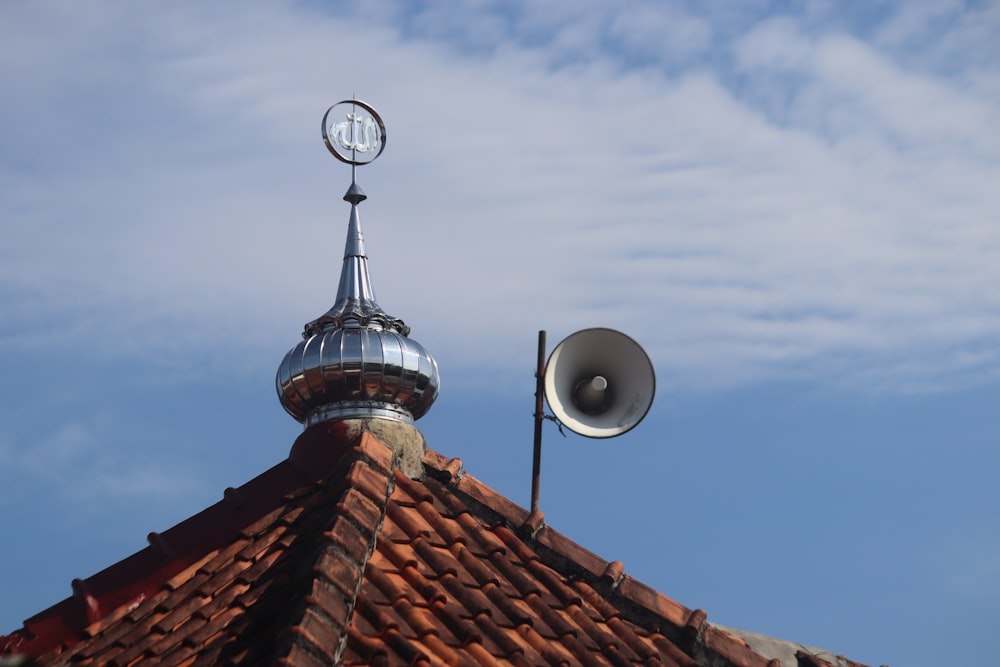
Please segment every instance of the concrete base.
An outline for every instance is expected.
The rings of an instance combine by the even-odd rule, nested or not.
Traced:
[[[424,477],[423,459],[427,449],[426,441],[422,434],[413,424],[377,418],[344,419],[341,423],[346,426],[348,437],[359,437],[366,431],[397,454],[397,468],[410,479],[419,479]]]
[[[361,417],[319,423],[309,427],[296,439],[289,456],[290,460],[307,475],[315,474],[321,476],[340,460],[341,456],[358,442],[362,435],[367,432],[394,452],[394,466],[411,479],[422,479],[425,475],[423,460],[427,447],[424,437],[413,424],[379,417]]]

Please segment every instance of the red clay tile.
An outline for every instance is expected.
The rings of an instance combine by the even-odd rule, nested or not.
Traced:
[[[564,578],[547,566],[537,560],[526,561],[526,568],[546,589],[554,594],[563,606],[579,606],[583,604],[582,596],[567,584]]]
[[[325,656],[318,656],[308,649],[298,644],[293,644],[290,649],[289,653],[280,660],[278,664],[285,665],[289,667],[327,667],[331,664]]]
[[[334,654],[339,643],[341,633],[341,629],[310,609],[306,609],[301,619],[291,627],[291,633],[310,643],[306,647],[310,653],[317,655],[328,665],[335,660]]]
[[[623,645],[640,657],[644,662],[657,653],[648,639],[639,636],[632,625],[624,622],[619,616],[608,621],[607,626],[617,636],[622,640]]]
[[[520,527],[519,531],[527,534],[532,540],[536,537],[538,533],[544,525],[544,514],[539,511],[533,511],[528,516]]]
[[[424,485],[418,482],[414,482],[405,476],[397,472],[394,476],[396,485],[393,492],[393,500],[394,504],[407,510],[414,508],[419,504],[424,503],[433,503],[434,497]]]
[[[495,606],[490,603],[489,599],[481,590],[467,586],[454,577],[445,576],[438,580],[446,593],[446,599],[453,600],[461,606],[462,618],[473,617],[484,612],[500,621],[503,617],[493,613]]]
[[[431,578],[449,575],[457,577],[459,566],[452,555],[445,549],[433,546],[423,539],[416,539],[411,545],[414,550],[426,567],[425,575]]]
[[[827,661],[823,660],[816,656],[801,651],[796,652],[796,658],[799,664],[799,667],[833,667]]]
[[[388,494],[391,478],[371,467],[360,462],[351,466],[344,480],[348,487],[358,490],[379,505],[383,503]]]
[[[323,580],[317,579],[312,582],[311,590],[305,599],[306,603],[320,610],[336,624],[341,628],[346,628],[351,609],[348,604],[348,600],[337,590]]]
[[[405,508],[395,503],[391,503],[387,509],[387,516],[391,521],[399,526],[408,540],[413,540],[417,538],[428,539],[434,532],[434,528],[415,511],[410,508]]]
[[[360,630],[353,624],[348,630],[348,648],[343,657],[343,665],[372,665],[380,663],[385,664],[388,654],[387,645],[379,638]]]
[[[388,475],[393,473],[396,455],[394,451],[369,433],[364,433],[359,440],[356,451],[375,467]]]
[[[493,569],[487,566],[482,556],[478,557],[468,548],[464,547],[457,550],[457,556],[459,563],[474,579],[477,585],[481,587],[490,584],[500,586],[500,579],[498,573]]]
[[[658,649],[660,657],[669,665],[677,665],[677,667],[698,667],[698,663],[689,655],[685,653],[661,634],[653,634],[651,637],[652,644]]]
[[[405,543],[401,540],[389,540],[383,539],[376,552],[371,556],[370,563],[374,560],[381,558],[385,558],[388,562],[378,565],[387,569],[392,567],[401,572],[409,568],[416,570],[419,566],[419,562],[415,556],[413,550],[409,548],[409,544]],[[383,527],[383,533],[379,536],[383,538],[386,534],[385,527]]]
[[[153,539],[156,545],[81,583],[78,596],[103,616],[84,630],[82,609],[71,599],[31,619],[32,629],[0,639],[0,654],[27,647],[47,665],[61,662],[115,664],[154,659],[169,665],[219,664],[350,665],[448,664],[487,665],[652,665],[695,667],[703,654],[712,666],[767,667],[767,660],[730,635],[705,624],[704,612],[692,611],[625,575],[621,563],[608,563],[547,526],[538,525],[519,532],[529,513],[462,471],[461,462],[428,451],[424,458],[427,479],[412,480],[393,470],[394,453],[368,434],[350,443],[335,426],[309,430],[297,440],[290,459],[226,495],[226,499]],[[59,654],[62,644],[75,644],[72,648]]]
[[[361,533],[357,527],[343,518],[334,523],[333,527],[325,534],[347,556],[357,563],[363,563],[367,558],[370,543],[370,539]]]
[[[430,656],[419,642],[413,642],[404,637],[395,627],[389,627],[381,637],[389,649],[390,656],[393,652],[405,662],[411,664],[419,664],[421,661],[430,664]]]
[[[444,517],[441,512],[431,503],[421,503],[416,508],[425,522],[429,525],[435,534],[442,538],[442,545],[448,547],[455,545],[468,545],[469,537],[464,533],[459,525],[455,520]]]
[[[508,595],[497,587],[490,587],[484,590],[490,600],[503,614],[510,621],[511,627],[516,630],[524,626],[544,625],[522,599]],[[550,633],[544,631],[554,639],[554,633]]]
[[[347,560],[344,553],[339,550],[336,545],[328,545],[320,554],[316,562],[315,569],[318,574],[322,575],[327,582],[339,589],[342,594],[349,598],[353,598],[356,592],[357,583],[361,575],[361,571],[358,565]]]
[[[618,561],[615,561],[608,564],[604,572],[602,573],[601,578],[606,581],[611,588],[616,588],[624,575],[624,566],[622,562]]]
[[[675,625],[683,626],[692,612],[682,605],[627,575],[624,575],[617,589],[621,595],[638,604]]]
[[[198,613],[208,618],[212,618],[226,608],[235,604],[239,597],[245,593],[250,588],[249,584],[241,582],[233,582],[233,583],[217,592],[215,596],[198,610]]]
[[[726,633],[712,626],[707,626],[704,630],[702,637],[705,648],[721,656],[737,667],[767,667],[769,660],[751,650],[745,643]]]
[[[573,582],[573,586],[580,594],[582,599],[589,605],[597,610],[598,614],[606,620],[622,617],[621,611],[595,589],[584,581],[578,580]]]
[[[429,608],[418,608],[405,598],[399,598],[393,605],[393,611],[405,622],[408,629],[404,634],[423,641],[428,640],[430,635],[434,635],[439,638],[442,633],[435,623],[430,620],[431,613]]]
[[[405,597],[409,591],[405,586],[405,582],[402,578],[390,574],[383,568],[373,567],[370,562],[365,574],[365,584],[370,584],[379,590],[382,595],[377,599],[386,601],[385,603],[375,602],[384,607],[391,607],[400,599]]]
[[[220,655],[227,645],[227,644],[221,641],[217,641],[208,644],[201,650],[198,653],[194,661],[191,663],[193,667],[215,667],[223,663],[220,660]]]
[[[489,652],[485,647],[478,643],[471,643],[466,646],[465,649],[475,664],[487,667],[499,667],[503,665],[511,664],[506,660],[502,660],[497,656]],[[514,664],[524,664],[515,662]]]
[[[171,632],[176,627],[187,621],[196,610],[203,609],[211,599],[198,596],[186,600],[177,606],[167,614],[157,619],[152,626],[154,630],[165,634]]]
[[[521,596],[526,596],[532,594],[539,594],[544,590],[542,584],[525,572],[522,564],[495,552],[489,559],[490,563],[505,580],[511,583]]]
[[[685,623],[685,628],[692,630],[696,633],[701,631],[707,619],[707,615],[705,611],[701,609],[693,610]]]
[[[527,511],[505,497],[494,491],[467,473],[459,481],[455,487],[458,492],[476,504],[499,514],[509,525],[518,526],[524,522],[528,515]]]
[[[545,526],[538,533],[533,543],[540,553],[544,551],[550,559],[575,570],[579,569],[589,577],[594,578],[600,577],[607,568],[607,562],[583,547],[577,544],[553,529],[549,526]]]
[[[519,629],[530,645],[551,665],[572,665],[574,662],[570,653],[559,643],[549,638],[542,637],[532,626],[522,626]]]
[[[336,508],[341,515],[350,518],[353,523],[370,537],[373,536],[373,532],[378,526],[381,519],[381,508],[366,496],[352,489],[348,489],[343,498]]]
[[[468,546],[476,555],[484,558],[497,554],[503,555],[507,553],[507,548],[499,538],[488,527],[478,520],[469,512],[458,514],[455,520],[459,525],[473,540]]]
[[[121,665],[128,665],[140,659],[145,659],[156,658],[155,654],[150,651],[150,646],[159,637],[151,636],[147,636],[143,638],[139,638],[133,643],[119,652],[110,657],[109,662]]]

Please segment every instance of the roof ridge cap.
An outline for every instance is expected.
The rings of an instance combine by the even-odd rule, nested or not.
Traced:
[[[463,460],[460,458],[449,458],[428,447],[424,454],[422,461],[426,473],[430,476],[447,485],[448,484],[458,483],[466,473]]]
[[[395,487],[395,465],[399,455],[370,433],[365,431],[344,458],[352,457],[341,478],[329,483],[343,484],[343,492],[336,503],[332,519],[323,532],[307,575],[311,580],[309,586],[297,603],[298,609],[293,610],[276,656],[278,664],[300,665],[299,655],[326,664],[340,664],[368,562],[375,550],[376,541],[384,523],[388,503]]]
[[[826,649],[739,628],[730,627],[712,622],[709,626],[742,642],[755,652],[768,658],[777,660],[782,664],[796,664],[800,653],[809,658],[821,661],[819,664],[840,667],[866,667],[861,663],[857,663]]]

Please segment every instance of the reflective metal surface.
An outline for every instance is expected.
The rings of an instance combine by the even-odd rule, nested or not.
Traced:
[[[328,109],[324,115],[322,123],[322,134],[324,142],[330,152],[341,161],[354,165],[363,165],[374,161],[384,151],[386,140],[386,129],[381,117],[372,106],[360,100],[349,99],[339,102]]]
[[[352,202],[343,263],[336,301],[328,312],[305,326],[304,337],[352,324],[357,326],[391,330],[405,336],[409,334],[409,327],[400,319],[389,316],[376,302],[369,274],[368,263],[357,204]],[[345,199],[352,194],[349,192]]]
[[[401,319],[390,316],[377,304],[372,287],[358,207],[367,197],[353,178],[354,170],[352,166],[352,183],[344,198],[351,206],[344,256],[335,304],[325,314],[305,325],[303,340],[286,354],[276,374],[276,389],[282,405],[293,417],[307,426],[325,421],[372,417],[409,423],[425,414],[438,395],[439,377],[437,363],[421,345],[408,337],[410,329]],[[338,158],[353,165],[364,164],[377,157],[384,145],[384,125],[370,105],[349,99],[332,107],[324,118],[324,142]],[[371,125],[351,112],[345,122],[328,127],[330,112],[345,104],[357,105],[372,113],[381,131],[381,139],[373,144]],[[334,146],[374,154],[366,161],[347,159]]]
[[[351,326],[309,336],[287,353],[277,372],[276,388],[283,407],[297,420],[309,424],[327,419],[366,416],[380,416],[408,421],[422,417],[436,399],[439,387],[439,375],[436,361],[419,343],[397,333],[379,329]]]

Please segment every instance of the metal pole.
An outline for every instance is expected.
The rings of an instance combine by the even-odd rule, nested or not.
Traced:
[[[534,441],[533,464],[531,499],[531,513],[536,514],[539,510],[539,500],[540,478],[542,426],[544,418],[544,382],[546,334],[545,330],[540,330],[538,336],[538,356],[537,361],[534,424]]]

